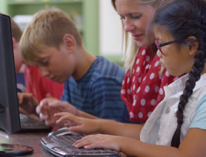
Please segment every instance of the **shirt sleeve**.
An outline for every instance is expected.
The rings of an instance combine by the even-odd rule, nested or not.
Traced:
[[[206,95],[204,95],[203,98],[202,97],[199,103],[198,103],[194,117],[190,126],[190,128],[197,128],[206,130],[206,122],[205,124],[206,120]]]
[[[26,66],[25,69],[24,73],[26,88],[26,92],[31,93],[35,96],[34,97],[38,100],[39,103],[42,99],[46,98],[46,94],[48,94],[48,93],[53,97],[60,99],[64,88],[64,86],[63,84],[59,84],[56,82],[54,82],[48,78],[45,78],[41,77],[41,73],[40,73],[39,69],[38,69],[34,66]]]
[[[33,93],[31,85],[31,81],[29,75],[29,71],[27,67],[25,67],[24,76],[25,80],[26,92],[29,93]]]
[[[98,79],[93,85],[91,89],[91,105],[93,109],[93,111],[92,115],[96,116],[100,118],[109,119],[113,119],[117,121],[121,121],[121,117],[125,108],[125,104],[122,100],[120,94],[121,86],[116,82],[112,79],[108,79],[100,78],[102,79]],[[125,118],[128,119],[128,117]]]

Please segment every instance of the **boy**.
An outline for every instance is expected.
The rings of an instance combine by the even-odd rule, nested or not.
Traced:
[[[43,10],[36,13],[24,32],[20,43],[20,47],[23,58],[29,64],[34,65],[39,68],[43,77],[47,77],[56,82],[61,83],[65,83],[65,87],[62,98],[62,101],[51,99],[44,99],[37,108],[37,112],[40,116],[41,119],[45,120],[46,124],[50,125],[54,125],[55,121],[54,116],[53,118],[54,113],[64,111],[70,112],[81,117],[94,118],[98,117],[100,118],[113,119],[119,121],[126,106],[121,99],[120,94],[121,85],[124,75],[124,70],[117,65],[100,56],[93,56],[85,50],[81,36],[71,19],[63,12],[58,9],[53,8],[51,9]]]
[[[26,92],[28,92],[26,95],[26,96],[31,98],[33,94],[33,96],[40,102],[43,98],[45,98],[47,94],[48,94],[58,99],[60,99],[64,88],[63,84],[59,84],[55,82],[53,82],[47,78],[42,78],[40,75],[40,71],[34,66],[32,66],[26,65],[24,69],[24,75],[26,87]],[[23,63],[24,63],[19,49],[19,43],[22,33],[22,32],[19,26],[14,21],[11,17],[11,24],[12,38],[13,46],[14,58],[16,74],[20,69]],[[19,94],[19,100],[21,97],[19,92]]]

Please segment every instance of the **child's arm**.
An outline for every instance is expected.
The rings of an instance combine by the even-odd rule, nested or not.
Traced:
[[[129,156],[148,157],[205,157],[206,155],[206,131],[202,129],[190,129],[188,133],[180,145],[179,148],[175,148],[170,146],[164,146],[152,144],[145,143],[131,138],[115,136],[105,135],[90,135],[76,142],[74,146],[78,148],[83,147],[87,149],[98,148],[103,148],[116,150],[124,153]]]
[[[78,117],[66,112],[60,112],[62,113],[57,113],[56,112],[55,117],[59,119],[56,121],[58,125],[62,125],[62,123],[67,123],[67,121],[71,122],[77,126],[71,126],[70,129],[72,131],[81,132],[85,134],[89,134],[98,133],[115,135],[129,137],[137,139],[139,139],[140,132],[143,126],[142,124],[133,124],[123,123],[117,122],[113,120],[97,119],[90,119]]]
[[[143,143],[145,142],[138,141],[131,139],[127,142],[122,142],[120,148],[121,146],[120,150],[124,152],[125,154],[133,156],[150,157],[201,157],[206,156],[206,131],[201,129],[190,129],[183,141],[181,143],[178,149],[170,146],[163,146],[151,144]]]
[[[71,113],[77,116],[89,118],[94,119],[98,118],[96,117],[95,117],[82,111],[78,110],[73,106],[69,103],[65,101],[61,101],[57,99],[53,98],[45,98],[39,103],[41,104],[36,107],[36,113],[39,114],[40,119],[45,121],[46,124],[50,126],[52,126],[56,125],[56,120],[54,116],[55,113],[62,112],[66,112]]]

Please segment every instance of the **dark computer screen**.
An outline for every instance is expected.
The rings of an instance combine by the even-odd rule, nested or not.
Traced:
[[[13,52],[12,39],[11,27],[10,18],[9,16],[2,14],[0,14],[0,128],[8,132],[8,133],[12,134],[20,130],[21,128],[19,116],[18,100],[17,96],[16,79],[14,60]]]

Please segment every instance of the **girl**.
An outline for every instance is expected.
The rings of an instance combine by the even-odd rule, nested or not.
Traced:
[[[105,135],[89,135],[78,141],[73,145],[78,148],[84,146],[85,149],[98,148],[107,148],[121,151],[130,156],[148,157],[166,157],[171,156],[192,157],[196,156],[201,157],[206,156],[206,90],[206,36],[206,2],[203,0],[175,0],[157,11],[153,23],[156,41],[155,39],[158,50],[157,54],[163,67],[165,67],[172,76],[185,75],[173,83],[165,87],[165,97],[156,108],[142,128],[137,124],[121,124],[113,121],[99,120],[95,120],[80,118],[67,113],[59,113],[55,115],[60,118],[56,123],[61,123],[65,120],[69,120],[76,123],[78,126],[69,127],[71,131],[78,131],[91,134],[92,133],[111,133],[112,128],[115,128],[112,134],[117,136]],[[137,140],[139,136],[141,140]]]

